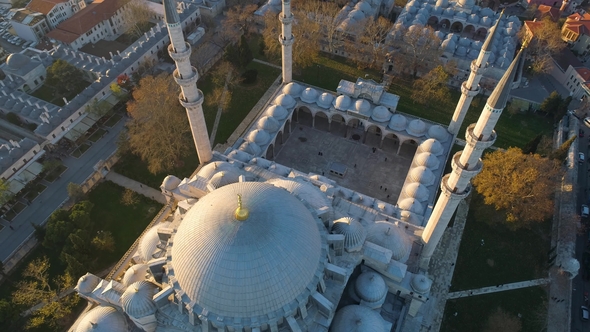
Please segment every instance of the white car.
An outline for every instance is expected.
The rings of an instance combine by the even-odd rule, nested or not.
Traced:
[[[582,164],[583,164],[585,160],[585,156],[584,153],[580,152],[579,153],[579,163]]]
[[[589,205],[582,205],[581,208],[581,217],[583,218],[587,218],[590,213],[590,210],[588,206]]]
[[[585,117],[583,121],[586,126],[589,127],[590,127],[590,117]]]

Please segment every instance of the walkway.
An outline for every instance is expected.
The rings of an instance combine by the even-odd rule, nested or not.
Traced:
[[[272,63],[261,60],[254,58],[253,61],[259,63],[272,67],[282,70],[282,67],[278,65],[272,64]]]
[[[111,171],[106,175],[105,179],[117,184],[123,187],[131,190],[144,196],[163,204],[167,203],[165,198],[161,192],[161,191],[152,188],[139,182],[126,177],[117,173],[113,171]]]
[[[473,296],[492,293],[523,288],[538,286],[548,284],[551,279],[545,278],[538,279],[525,281],[499,285],[470,290],[456,291],[458,292],[448,293],[447,299],[454,299]]]

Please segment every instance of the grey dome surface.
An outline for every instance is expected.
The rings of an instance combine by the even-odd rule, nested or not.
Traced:
[[[249,182],[240,182],[217,189],[200,199],[186,214],[170,244],[168,254],[168,273],[176,292],[184,291],[183,303],[195,302],[194,310],[210,317],[224,316],[228,319],[268,315],[280,316],[285,306],[295,305],[297,297],[308,297],[316,288],[326,260],[326,242],[325,233],[320,233],[321,222],[316,220],[305,205],[286,191],[267,183]],[[239,222],[235,216],[238,194],[242,196],[243,207],[249,210],[248,218]]]
[[[284,120],[288,115],[288,111],[283,107],[279,105],[275,105],[268,107],[265,114],[274,118],[279,121]]]
[[[14,69],[18,69],[26,65],[30,62],[30,58],[25,55],[18,53],[12,53],[14,54],[9,55],[7,59],[6,58],[6,63],[9,67]]]
[[[77,285],[75,288],[76,291],[83,294],[92,292],[96,287],[100,281],[100,280],[101,279],[96,276],[89,273],[86,273],[85,275],[79,278]]]
[[[336,313],[329,332],[381,332],[385,330],[384,327],[383,320],[377,312],[370,309],[368,307],[356,305],[350,305],[341,309]]]
[[[429,152],[434,155],[437,156],[441,156],[444,151],[442,144],[434,138],[431,138],[426,140],[419,145],[417,149],[418,152]]]
[[[430,289],[432,283],[430,279],[429,279],[425,276],[421,274],[417,274],[412,277],[411,284],[412,289],[418,293],[422,294],[427,293]]]
[[[356,219],[349,217],[344,217],[334,221],[332,228],[332,233],[337,234],[343,234],[345,238],[344,241],[344,248],[349,251],[357,251],[361,249],[366,239],[367,233],[364,227]]]
[[[137,252],[141,259],[143,263],[146,263],[153,259],[153,255],[157,248],[157,245],[160,244],[160,240],[157,231],[160,225],[155,225],[144,234],[140,241]]]
[[[170,191],[178,187],[178,186],[182,181],[177,177],[173,175],[169,175],[165,177],[161,186],[166,190]]]
[[[145,280],[136,282],[127,287],[127,288],[121,297],[121,304],[123,311],[133,318],[140,318],[154,314],[157,310],[156,304],[153,300],[153,296],[158,292],[158,288],[151,282]]]
[[[128,332],[126,321],[124,315],[111,306],[99,306],[87,312],[81,320],[76,328],[75,332]]]
[[[411,244],[408,239],[405,233],[397,226],[388,222],[382,221],[377,221],[368,229],[367,241],[371,242],[388,249],[392,251],[393,255],[392,258],[396,260],[400,260],[404,258],[408,255],[411,248]]]
[[[331,203],[321,191],[316,187],[312,184],[307,182],[301,182],[289,179],[278,178],[272,179],[267,182],[272,184],[277,187],[282,188],[286,190],[291,193],[295,194],[301,199],[307,202],[312,208],[317,209],[327,206],[330,207]]]
[[[374,272],[370,271],[369,272],[365,272],[358,276],[357,280],[355,282],[355,291],[359,298],[365,301],[370,302],[376,302],[382,300],[387,295],[388,289],[383,278],[378,274]]]
[[[144,264],[136,264],[132,266],[125,272],[125,273],[121,281],[121,282],[124,286],[128,286],[136,282],[141,281],[146,279],[146,275],[149,268],[148,265]]]
[[[280,125],[278,121],[272,117],[268,116],[264,116],[258,120],[257,124],[258,128],[262,129],[268,132],[273,133],[279,130],[280,129]]]

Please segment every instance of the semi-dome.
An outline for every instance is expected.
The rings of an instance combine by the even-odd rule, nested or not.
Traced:
[[[82,294],[84,294],[92,292],[100,282],[100,278],[92,274],[88,273],[85,274],[85,275],[79,278],[77,285],[75,288],[76,291]]]
[[[401,260],[407,258],[411,249],[411,245],[405,233],[397,226],[391,223],[384,221],[377,221],[368,229],[367,241],[374,243],[392,251],[392,258],[396,260]]]
[[[295,106],[296,102],[294,98],[289,95],[285,94],[281,94],[275,98],[274,103],[275,105],[279,105],[284,107],[285,108],[291,108]]]
[[[329,332],[380,332],[385,331],[383,320],[378,313],[365,306],[355,305],[351,305],[341,308],[335,315]]]
[[[423,185],[418,182],[413,182],[408,184],[403,187],[403,191],[407,197],[411,197],[423,202],[427,200],[429,196],[429,192],[427,188]]]
[[[75,332],[128,332],[126,320],[123,314],[118,311],[114,308],[109,306],[99,306],[87,312],[77,325]]]
[[[430,289],[432,282],[432,281],[425,276],[421,274],[417,274],[412,277],[411,284],[412,289],[416,292],[422,294],[427,293]]]
[[[227,162],[221,161],[215,161],[217,162],[213,162],[209,163],[201,168],[197,175],[205,179],[205,180],[209,180],[213,175],[220,171],[226,171],[235,169],[237,168],[233,165]]]
[[[366,238],[367,233],[365,229],[358,220],[350,217],[344,217],[338,219],[333,222],[332,233],[337,234],[341,234],[345,236],[344,242],[344,246],[345,250],[350,251],[357,251],[361,250]]]
[[[415,120],[410,121],[406,130],[409,134],[413,135],[418,137],[423,135],[426,131],[426,126],[424,122],[423,121],[419,119],[415,119]]]
[[[410,197],[403,199],[398,203],[398,207],[403,210],[405,210],[421,215],[423,214],[424,207],[422,205],[417,199]]]
[[[438,168],[440,164],[440,162],[438,158],[429,152],[421,152],[414,157],[414,164],[417,166],[424,166],[432,170],[434,170]]]
[[[425,186],[429,186],[433,184],[434,182],[435,177],[432,171],[424,166],[419,166],[411,169],[409,172],[408,178],[413,182],[418,182],[424,184]]]
[[[322,108],[327,109],[330,107],[334,99],[334,97],[329,93],[325,92],[321,94],[316,102],[317,105]]]
[[[169,191],[173,190],[178,187],[178,186],[182,181],[177,177],[173,175],[169,175],[167,176],[166,176],[162,183],[161,187]]]
[[[237,150],[233,149],[229,154],[226,155],[230,158],[243,162],[248,162],[252,157],[252,155],[256,155],[254,153],[246,152],[241,150]],[[249,142],[246,142],[239,147],[242,148],[249,149],[245,146],[249,145],[256,146],[254,143]]]
[[[308,87],[301,93],[301,95],[300,99],[305,102],[308,103],[315,103],[318,97],[319,93],[314,88]]]
[[[158,292],[158,287],[149,281],[144,280],[130,284],[122,295],[120,300],[123,311],[130,316],[134,318],[140,318],[155,314],[157,310],[156,304],[153,300],[153,296]]]
[[[371,271],[360,274],[355,282],[355,292],[358,297],[362,300],[368,302],[376,302],[382,300],[387,295],[388,289],[386,284],[382,277],[378,273]]]
[[[182,291],[184,304],[194,303],[193,311],[197,314],[235,322],[241,318],[246,327],[252,316],[261,324],[260,317],[272,317],[279,318],[285,315],[284,308],[297,307],[297,299],[306,298],[315,290],[323,271],[327,254],[325,250],[326,242],[325,233],[320,232],[321,221],[315,218],[307,207],[293,195],[268,183],[250,182],[240,182],[223,187],[204,196],[187,212],[168,248],[168,275],[177,294]]]
[[[274,118],[279,121],[286,119],[288,115],[288,111],[282,106],[278,105],[273,105],[269,107],[268,107],[265,114]]]
[[[384,122],[389,121],[392,116],[391,112],[385,107],[380,105],[374,108],[371,117],[374,121],[379,122]]]
[[[142,263],[146,263],[153,259],[153,255],[158,248],[157,247],[160,243],[160,239],[157,232],[158,228],[162,226],[156,225],[145,232],[140,241],[138,246],[137,253]]]
[[[302,86],[297,83],[293,82],[289,82],[284,88],[283,86],[283,93],[290,95],[295,98],[300,96],[302,91]],[[280,6],[280,2],[279,0],[279,4]]]
[[[394,114],[391,118],[388,127],[393,130],[400,131],[401,131],[405,130],[407,125],[407,121],[406,117],[400,114]]]
[[[208,183],[209,184],[214,188],[218,188],[234,183],[239,182],[239,178],[240,174],[237,170],[231,170],[227,171],[221,171],[212,176]]]
[[[270,142],[270,135],[264,130],[259,129],[255,129],[248,134],[248,140],[255,143],[260,146],[263,146]]]
[[[146,276],[148,273],[149,269],[148,265],[144,264],[135,264],[128,269],[125,273],[121,281],[124,286],[128,286],[134,283],[139,281],[146,280]]]
[[[346,111],[349,107],[351,103],[351,100],[349,96],[343,95],[339,95],[341,96],[336,97],[334,101],[334,106],[337,110]]]
[[[258,120],[257,125],[259,129],[261,129],[265,130],[270,133],[274,133],[280,129],[280,124],[275,118],[268,116],[263,116]]]
[[[421,143],[418,147],[417,152],[429,152],[435,156],[439,156],[443,154],[444,150],[442,144],[434,138],[430,138]]]
[[[432,125],[428,130],[428,136],[437,140],[441,142],[441,143],[445,143],[448,139],[450,135],[446,129],[439,125]]]
[[[31,61],[30,58],[25,55],[18,53],[14,53],[10,55],[9,55],[7,59],[6,60],[7,65],[12,69],[18,69],[24,66],[25,66]]]
[[[370,103],[367,100],[363,99],[359,99],[357,100],[356,101],[354,107],[357,112],[366,113],[371,107]]]

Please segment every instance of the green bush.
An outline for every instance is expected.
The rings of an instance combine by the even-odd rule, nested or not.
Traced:
[[[251,70],[247,70],[241,75],[242,79],[242,82],[245,84],[252,84],[256,82],[258,74],[258,71],[255,69],[249,69]]]

